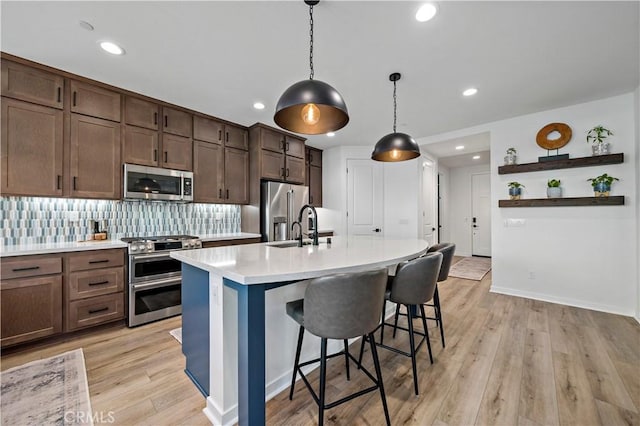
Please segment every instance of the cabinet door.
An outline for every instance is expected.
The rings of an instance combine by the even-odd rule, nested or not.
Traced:
[[[305,163],[303,159],[295,157],[287,156],[286,157],[286,163],[285,180],[288,182],[295,183],[304,184],[305,180]]]
[[[242,128],[226,124],[225,127],[225,147],[237,148],[243,150],[248,150],[248,131]]]
[[[192,115],[183,111],[173,109],[165,107],[163,109],[163,132],[191,138],[192,136]]]
[[[63,111],[55,109],[36,105],[7,98],[2,98],[1,131],[1,189],[3,194],[46,196],[62,196],[63,152]]]
[[[127,96],[125,99],[125,123],[128,124],[154,130],[158,130],[159,114],[159,107],[157,104],[133,97]]]
[[[283,180],[285,172],[284,167],[284,154],[270,151],[266,150],[260,150],[261,160],[261,164],[262,164],[260,177],[266,179]]]
[[[322,151],[320,150],[307,147],[307,161],[311,166],[322,167]]]
[[[163,134],[162,139],[162,150],[161,161],[162,167],[166,168],[190,171],[192,170],[192,148],[193,144],[191,138],[167,134]]]
[[[159,133],[154,130],[125,125],[123,149],[123,162],[149,166],[158,166],[159,153],[158,138]]]
[[[71,129],[70,133],[71,145],[70,161],[71,183],[71,195],[75,197],[119,199],[121,191],[120,184],[120,124],[109,121],[71,113]]]
[[[232,148],[225,148],[225,194],[226,202],[237,204],[249,204],[249,153],[243,150]]]
[[[317,207],[322,207],[322,167],[310,166],[308,168],[308,174],[309,198],[309,202],[312,206]]]
[[[224,125],[218,121],[198,116],[194,116],[194,139],[207,142],[221,144],[223,143],[223,137]]]
[[[194,201],[199,202],[220,202],[224,201],[223,187],[224,167],[224,153],[222,145],[199,141],[194,141]]]
[[[1,63],[1,95],[59,109],[63,109],[63,98],[64,78],[60,76],[23,65],[9,61],[3,60]]]
[[[62,279],[61,275],[9,280],[0,282],[0,300],[1,334],[0,343],[2,347],[60,333],[62,329]]]
[[[260,129],[261,135],[260,139],[261,143],[261,148],[267,150],[278,152],[283,152],[284,139],[284,135],[274,131],[267,129],[264,128]]]
[[[306,158],[305,157],[305,148],[304,141],[288,136],[286,136],[285,141],[285,151],[286,155],[302,159]]]
[[[119,93],[104,89],[100,87],[89,84],[71,80],[71,112],[77,113],[119,122],[121,121],[121,96]]]

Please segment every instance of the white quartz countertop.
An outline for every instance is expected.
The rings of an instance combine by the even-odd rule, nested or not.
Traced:
[[[253,284],[308,279],[335,273],[356,272],[394,265],[402,261],[417,257],[427,249],[428,245],[426,241],[418,239],[391,239],[364,236],[360,237],[332,237],[332,244],[327,244],[324,238],[319,246],[308,245],[301,247],[278,248],[273,246],[283,242],[229,246],[196,250],[171,252],[171,257],[190,265],[227,278],[242,284]]]
[[[122,248],[126,248],[127,244],[117,240],[90,240],[92,241],[80,242],[41,243],[39,244],[23,244],[8,246],[4,246],[0,247],[0,257],[4,257],[28,255],[47,254],[67,252]]]
[[[216,241],[222,241],[239,239],[256,238],[260,238],[262,234],[242,232],[237,233],[226,233],[220,234],[200,235],[199,237],[203,242]]]

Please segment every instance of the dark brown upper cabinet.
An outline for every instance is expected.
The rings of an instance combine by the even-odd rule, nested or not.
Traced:
[[[225,171],[224,175],[225,189],[225,202],[237,204],[249,204],[249,155],[248,151],[234,148],[225,148]]]
[[[159,154],[159,133],[156,131],[140,127],[125,125],[124,133],[123,154],[124,163],[130,163],[148,166],[158,166]]]
[[[305,149],[304,140],[291,135],[276,130],[270,127],[260,124],[251,127],[250,132],[250,136],[252,147],[252,167],[258,168],[258,175],[260,179],[277,180],[299,184],[305,183]],[[254,154],[260,158],[253,159]]]
[[[6,60],[2,60],[1,67],[1,92],[3,96],[34,103],[45,106],[62,109],[64,105],[64,78],[58,75]]]
[[[70,81],[71,92],[71,112],[118,122],[121,122],[121,96],[119,93],[90,84],[73,80]]]
[[[187,137],[191,138],[193,133],[192,124],[192,115],[186,112],[166,107],[163,107],[163,112],[162,131],[165,133],[169,133],[175,135]]]
[[[195,116],[193,125],[194,139],[212,143],[223,144],[227,147],[232,147],[244,150],[248,150],[248,132],[246,129],[228,124],[225,124],[219,121],[199,116]]]
[[[192,171],[192,152],[193,142],[190,137],[185,137],[164,133],[162,136],[162,150],[160,158],[160,165],[165,168],[189,171]]]
[[[309,188],[309,203],[315,207],[322,207],[322,151],[318,149],[310,147],[306,147],[306,172],[305,183]]]
[[[63,196],[63,110],[42,106],[7,98],[2,98],[1,166],[1,190],[3,194],[46,196]]]
[[[125,112],[124,116],[126,125],[127,124],[153,130],[158,130],[159,122],[159,106],[156,104],[142,99],[130,96],[125,96]]]

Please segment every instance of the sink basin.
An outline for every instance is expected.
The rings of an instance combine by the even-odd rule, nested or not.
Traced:
[[[297,247],[299,242],[295,241],[287,241],[285,242],[277,243],[273,244],[269,244],[270,247],[283,248]],[[303,246],[310,245],[311,245],[312,241],[303,241]]]

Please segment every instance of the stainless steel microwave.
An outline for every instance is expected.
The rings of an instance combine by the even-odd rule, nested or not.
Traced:
[[[193,172],[174,170],[130,164],[124,164],[124,199],[161,200],[190,202],[193,201]]]

